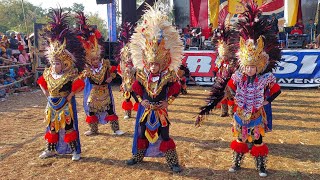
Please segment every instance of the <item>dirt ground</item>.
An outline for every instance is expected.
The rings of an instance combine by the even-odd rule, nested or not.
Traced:
[[[176,175],[169,171],[164,158],[145,158],[144,162],[138,165],[130,167],[125,165],[125,161],[131,157],[131,149],[134,124],[134,119],[123,120],[124,113],[120,109],[120,104],[122,99],[117,87],[113,87],[117,111],[120,118],[120,127],[127,133],[122,136],[113,136],[109,125],[100,126],[100,134],[92,137],[87,137],[82,134],[88,129],[82,107],[82,95],[77,95],[80,135],[82,146],[82,160],[72,163],[70,154],[42,160],[37,157],[45,147],[45,142],[43,138],[45,127],[43,120],[46,101],[40,90],[12,95],[5,101],[0,103],[0,179],[142,179],[259,179],[258,174],[254,167],[253,158],[247,155],[243,163],[242,170],[234,174],[227,171],[231,164],[232,154],[229,145],[233,139],[231,131],[231,119],[218,117],[219,110],[215,110],[200,128],[194,128],[194,122],[199,106],[204,104],[204,100],[207,96],[209,87],[190,87],[189,94],[180,96],[169,108],[169,116],[171,120],[171,136],[175,140],[180,161],[184,171]],[[267,133],[264,141],[269,145],[268,168],[269,176],[265,179],[320,179],[320,93],[320,89],[306,90],[294,90],[284,89],[282,93],[273,103],[274,129],[271,133]]]

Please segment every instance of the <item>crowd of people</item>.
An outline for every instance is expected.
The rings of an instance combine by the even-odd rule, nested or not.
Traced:
[[[28,40],[27,36],[24,36],[20,33],[13,32],[6,34],[0,32],[0,97],[3,101],[7,94],[10,94],[16,92],[24,91],[28,90],[27,86],[30,86],[32,82],[32,79],[25,79],[32,74],[32,69],[30,64],[31,60],[29,55]]]
[[[189,47],[196,47],[199,49],[208,49],[206,50],[212,49],[212,46],[211,39],[213,35],[213,26],[210,22],[209,27],[204,29],[199,27],[192,27],[189,25],[185,26],[187,27],[181,28],[178,24],[176,27],[179,33],[181,39],[185,48],[185,50],[189,49]],[[209,43],[211,44],[206,44],[205,41],[211,42]]]
[[[316,27],[313,19],[309,19],[306,25],[303,24],[302,19],[299,19],[295,26],[286,28],[290,30],[289,32],[281,32],[279,31],[277,15],[273,14],[270,16],[266,17],[269,22],[271,26],[270,30],[276,34],[279,41],[279,45],[281,45],[281,33],[287,33],[291,35],[288,39],[297,39],[296,35],[304,35],[305,39],[302,39],[303,43],[303,48],[315,49],[320,48],[320,34],[316,32]],[[211,22],[208,27],[203,29],[199,27],[191,27],[190,25],[186,25],[186,27],[182,28],[178,25],[176,27],[180,35],[186,50],[190,47],[195,47],[199,50],[212,50],[215,43],[213,41],[214,30]],[[284,46],[281,48],[285,48]]]

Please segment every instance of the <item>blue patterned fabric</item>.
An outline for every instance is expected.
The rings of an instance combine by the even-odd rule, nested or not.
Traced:
[[[145,110],[145,108],[140,104],[137,112],[136,119],[134,135],[133,143],[132,148],[132,154],[137,154],[137,141],[141,133],[140,123],[140,119],[143,114]],[[145,157],[163,157],[164,155],[160,150],[159,152],[159,148],[162,141],[161,136],[159,136],[159,139],[153,144],[149,143],[149,145],[146,151]],[[153,117],[151,114],[150,121],[152,122],[156,122],[155,115]],[[147,129],[148,128],[149,128],[147,124],[146,122]],[[158,124],[160,124],[159,121]],[[159,127],[158,125],[157,127]]]
[[[61,128],[59,131],[59,140],[57,144],[56,149],[59,154],[70,154],[72,153],[72,149],[71,148],[68,144],[64,142],[65,130]],[[76,150],[79,155],[81,152],[81,147],[79,131],[78,126],[78,118],[77,114],[76,103],[75,96],[73,96],[71,102],[73,113],[74,117],[73,118],[74,125],[73,126],[74,130],[76,130],[78,134],[77,142],[77,148]],[[46,132],[50,131],[50,126],[48,126],[46,130]]]

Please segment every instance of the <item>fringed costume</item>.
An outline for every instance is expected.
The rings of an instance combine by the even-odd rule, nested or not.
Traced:
[[[78,34],[78,38],[82,43],[85,50],[86,56],[85,54],[86,65],[85,69],[82,74],[81,77],[85,79],[84,100],[83,104],[86,115],[86,121],[90,127],[89,131],[85,132],[85,135],[93,135],[98,133],[98,124],[105,124],[110,122],[111,128],[116,135],[122,135],[124,132],[121,131],[119,127],[118,117],[115,112],[114,101],[111,88],[110,83],[116,76],[116,66],[111,66],[110,61],[102,58],[102,52],[100,44],[103,42],[103,38],[100,32],[90,26],[86,22],[86,18],[82,12],[78,12],[78,28],[77,30]]]
[[[117,57],[117,58],[119,62],[118,69],[118,73],[122,78],[122,83],[120,87],[120,89],[123,93],[124,100],[122,103],[122,109],[124,110],[125,114],[124,119],[128,119],[132,117],[131,116],[132,110],[136,111],[138,110],[139,102],[135,94],[132,90],[132,86],[135,80],[135,69],[132,62],[131,55],[129,48],[129,40],[132,34],[132,26],[128,23],[124,23],[121,29],[120,37],[119,42],[119,53],[118,51],[119,57]],[[134,105],[131,100],[131,96],[135,101]]]
[[[169,129],[170,123],[167,108],[168,104],[172,103],[179,93],[180,89],[180,85],[176,80],[176,73],[181,63],[182,57],[183,46],[178,33],[168,20],[168,17],[162,8],[157,5],[153,8],[149,6],[143,17],[142,23],[138,25],[131,39],[130,48],[133,65],[137,68],[136,79],[132,87],[140,102],[137,114],[133,145],[132,151],[133,155],[132,159],[127,161],[127,165],[133,165],[142,161],[145,156],[150,157],[160,157],[165,156],[168,164],[172,171],[177,172],[181,171],[178,160],[175,142],[169,137]]]
[[[237,139],[231,143],[231,148],[234,152],[233,166],[228,171],[234,172],[240,169],[241,161],[245,153],[250,152],[255,159],[257,169],[262,177],[267,176],[266,167],[266,158],[268,154],[268,146],[262,141],[266,131],[270,130],[271,126],[270,103],[281,93],[280,86],[276,83],[276,79],[272,72],[272,70],[280,59],[280,49],[278,48],[276,36],[270,30],[271,27],[267,20],[261,17],[261,11],[255,3],[251,2],[245,5],[246,11],[242,14],[238,24],[240,35],[240,47],[238,51],[238,57],[240,68],[233,74],[231,80],[227,83],[233,95],[234,93],[235,102],[237,106],[237,110],[234,115],[233,134]],[[253,147],[250,151],[246,142],[253,143]]]
[[[80,72],[83,68],[84,62],[84,51],[81,47],[81,44],[76,37],[76,35],[69,30],[66,19],[69,14],[63,13],[61,9],[53,10],[50,15],[51,21],[45,30],[44,37],[47,40],[48,44],[46,55],[51,67],[45,69],[43,75],[38,79],[38,83],[43,91],[47,95],[48,103],[46,109],[46,114],[45,119],[47,126],[45,137],[47,144],[47,148],[40,156],[40,158],[46,158],[55,155],[56,152],[60,154],[73,153],[72,160],[79,160],[81,151],[80,144],[78,126],[78,122],[76,104],[74,94],[84,89],[84,82],[80,79],[78,79],[78,69]]]

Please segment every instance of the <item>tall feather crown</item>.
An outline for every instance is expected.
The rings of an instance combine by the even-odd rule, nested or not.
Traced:
[[[154,62],[159,63],[160,67],[160,72],[167,70],[177,70],[181,64],[183,48],[183,44],[175,27],[173,27],[169,21],[164,8],[160,4],[156,3],[153,7],[147,5],[148,8],[142,18],[142,22],[136,27],[135,32],[132,36],[130,45],[129,46],[131,53],[134,66],[139,69],[143,69],[144,68],[149,69],[149,63]]]
[[[122,77],[126,75],[121,73],[124,72],[125,72],[126,68],[129,68],[133,74],[134,71],[133,66],[130,49],[129,48],[130,38],[132,34],[133,30],[133,26],[128,22],[124,22],[121,27],[120,30],[120,35],[118,41],[118,45],[116,50],[116,54],[115,58],[118,63],[119,63],[120,67],[120,71],[117,72],[120,73]]]
[[[87,23],[87,19],[83,12],[77,12],[77,23],[78,27],[77,28],[78,34],[77,38],[81,41],[82,45],[85,50],[85,57],[87,64],[91,64],[91,60],[99,58],[100,59],[102,52],[101,45],[100,45],[103,41],[103,37],[102,37],[100,32],[97,30],[93,28]]]
[[[42,34],[48,42],[48,46],[46,49],[46,55],[51,65],[55,61],[60,61],[62,64],[64,72],[76,67],[80,72],[84,66],[84,52],[80,42],[76,37],[76,35],[69,29],[68,24],[69,13],[64,13],[61,8],[58,9],[51,9],[49,16],[50,20],[48,24],[44,30],[44,34]]]
[[[245,12],[240,15],[238,24],[238,28],[240,32],[240,46],[237,56],[238,54],[239,63],[241,68],[250,65],[257,67],[257,74],[262,74],[267,72],[271,72],[281,58],[280,51],[275,34],[270,31],[271,25],[267,20],[267,19],[261,16],[262,12],[261,10],[265,5],[259,8],[257,4],[252,0],[251,0],[245,5]]]

